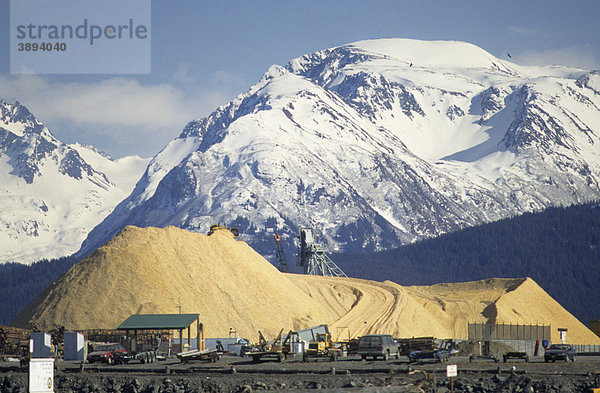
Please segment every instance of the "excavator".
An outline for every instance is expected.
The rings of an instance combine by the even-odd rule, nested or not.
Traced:
[[[222,226],[220,224],[216,224],[211,226],[208,233],[206,234],[209,236],[219,230],[226,230],[230,231],[233,235],[233,236],[237,238],[239,236],[239,232],[238,228]]]

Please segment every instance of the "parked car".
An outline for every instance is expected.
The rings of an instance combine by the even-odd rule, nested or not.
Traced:
[[[369,355],[376,359],[379,357],[387,361],[393,355],[397,360],[400,355],[400,350],[399,345],[390,334],[375,334],[373,335],[366,335],[361,337],[358,344],[358,349],[357,353],[361,356],[362,359],[366,359]]]
[[[527,362],[529,361],[529,357],[527,353],[526,352],[512,351],[508,352],[503,355],[503,361],[506,362],[510,359],[521,359]]]
[[[119,343],[110,343],[106,344],[100,345],[94,349],[94,351],[88,354],[87,359],[88,363],[100,362],[104,362],[108,364],[112,364],[119,361],[119,360],[128,353],[125,347]]]
[[[437,344],[436,348],[433,339],[430,348],[422,348],[418,350],[411,351],[408,356],[410,362],[430,360],[434,360],[440,362],[447,362],[450,356],[458,353],[458,350],[454,349],[454,344],[452,340],[442,340]]]
[[[559,360],[563,360],[568,361],[570,360],[574,362],[576,359],[576,350],[572,348],[572,346],[568,344],[552,344],[546,351],[544,355],[544,361],[546,362]]]
[[[450,351],[446,349],[435,349],[437,350],[421,351],[414,351],[410,352],[409,357],[409,362],[421,361],[426,360],[434,360],[440,362],[448,362],[450,355]]]

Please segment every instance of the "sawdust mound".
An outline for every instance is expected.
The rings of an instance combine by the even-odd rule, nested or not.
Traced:
[[[13,323],[18,326],[27,326],[32,322],[41,328],[50,328],[59,323],[70,329],[114,328],[133,313],[177,313],[181,304],[184,312],[199,313],[209,338],[226,336],[230,328],[235,328],[241,336],[255,340],[259,329],[269,337],[275,336],[281,328],[294,330],[324,323],[328,324],[334,338],[356,337],[369,333],[390,333],[397,337],[434,336],[440,338],[467,338],[467,324],[488,322],[551,325],[552,341],[559,341],[557,327],[567,328],[569,343],[600,344],[600,339],[550,297],[531,279],[492,279],[474,282],[414,287],[404,287],[390,281],[380,282],[348,278],[334,278],[281,273],[246,244],[235,240],[228,231],[218,231],[210,236],[193,233],[172,226],[163,229],[126,227],[121,233],[74,267],[29,305]]]
[[[558,328],[568,328],[567,341],[573,344],[600,344],[600,339],[552,298],[530,278],[512,279],[490,279],[471,282],[404,287],[390,281],[381,283],[366,280],[295,275],[291,279],[319,303],[327,307],[332,318],[329,323],[333,335],[345,335],[349,330],[351,337],[372,333],[390,333],[397,337],[428,337],[468,339],[468,323],[491,323],[551,325],[551,341],[560,342]]]
[[[227,336],[230,327],[237,328],[240,333],[256,335],[259,329],[273,334],[283,327],[297,329],[325,320],[327,316],[318,304],[301,291],[285,276],[244,243],[235,240],[229,231],[219,230],[210,236],[190,232],[174,227],[144,229],[128,226],[106,244],[84,260],[77,264],[36,299],[12,323],[23,327],[33,320],[39,328],[51,328],[55,323],[71,329],[115,328],[133,313],[178,313],[181,305],[183,313],[199,313],[208,335]]]

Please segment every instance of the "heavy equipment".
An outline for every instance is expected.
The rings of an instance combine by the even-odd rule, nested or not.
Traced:
[[[328,333],[318,333],[316,336],[316,340],[308,343],[308,348],[305,349],[303,353],[303,361],[305,362],[311,358],[327,358],[332,361],[336,361],[341,354],[342,350],[341,348],[335,346],[331,339],[331,335]]]
[[[279,362],[283,362],[292,351],[291,348],[291,338],[294,332],[290,331],[284,340],[282,337],[283,327],[276,338],[272,341],[267,341],[263,335],[262,332],[258,331],[259,335],[259,343],[256,349],[245,353],[250,356],[254,362],[258,362],[264,359],[273,359]]]
[[[191,361],[200,361],[217,362],[222,356],[225,352],[224,348],[220,342],[218,342],[216,349],[193,350],[182,352],[176,354],[179,359],[182,363],[187,363]]]
[[[276,258],[278,262],[279,266],[279,270],[282,272],[288,272],[289,269],[281,243],[281,239],[278,233],[275,233],[274,238],[275,236],[276,248]]]
[[[209,236],[219,230],[226,230],[230,231],[233,235],[234,237],[238,237],[239,236],[239,232],[238,228],[223,226],[219,224],[216,224],[211,226],[207,234]]]
[[[303,267],[305,274],[335,277],[347,277],[347,275],[327,256],[326,251],[321,245],[317,243],[314,235],[313,228],[307,227],[299,227],[299,237],[300,243],[298,257],[299,265]]]

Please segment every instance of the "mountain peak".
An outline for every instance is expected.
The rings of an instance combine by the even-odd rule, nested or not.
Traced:
[[[366,40],[348,44],[343,46],[348,48],[382,56],[388,59],[392,59],[403,62],[409,66],[441,69],[454,68],[478,68],[483,67],[488,68],[500,63],[498,59],[486,51],[470,43],[459,41],[427,41],[411,39],[389,38],[383,39]]]
[[[283,67],[279,65],[275,64],[270,67],[263,75],[261,79],[257,85],[261,85],[267,83],[268,81],[281,76],[282,76],[289,72]]]
[[[499,59],[470,43],[397,39],[366,40],[312,53],[291,60],[285,67],[271,66],[257,84],[208,116],[189,123],[180,136],[155,157],[133,193],[104,222],[90,233],[79,255],[90,252],[128,224],[144,227],[173,225],[203,233],[216,221],[240,228],[241,238],[266,255],[275,248],[269,235],[277,230],[287,250],[295,249],[296,227],[310,225],[321,234],[322,243],[331,250],[361,251],[393,248],[401,244],[557,204],[565,205],[600,198],[600,157],[596,148],[600,140],[600,95],[596,94],[596,75],[581,77],[582,73],[539,67],[524,68]]]
[[[21,137],[27,134],[35,133],[38,134],[44,134],[48,137],[52,137],[49,132],[33,115],[25,106],[16,101],[15,104],[11,104],[3,100],[0,100],[0,130],[9,131],[17,137]]]
[[[108,213],[122,199],[129,193],[143,170],[137,163],[141,159],[126,161],[121,164],[78,144],[70,146],[61,142],[23,105],[18,102],[10,104],[0,99],[0,190],[3,195],[0,199],[0,211],[4,212],[0,220],[0,262],[30,262],[41,259],[69,255],[75,251],[82,241],[82,237]],[[80,151],[93,159],[93,166],[83,158]],[[130,178],[129,166],[133,166],[133,182]],[[104,170],[111,174],[110,180]]]

